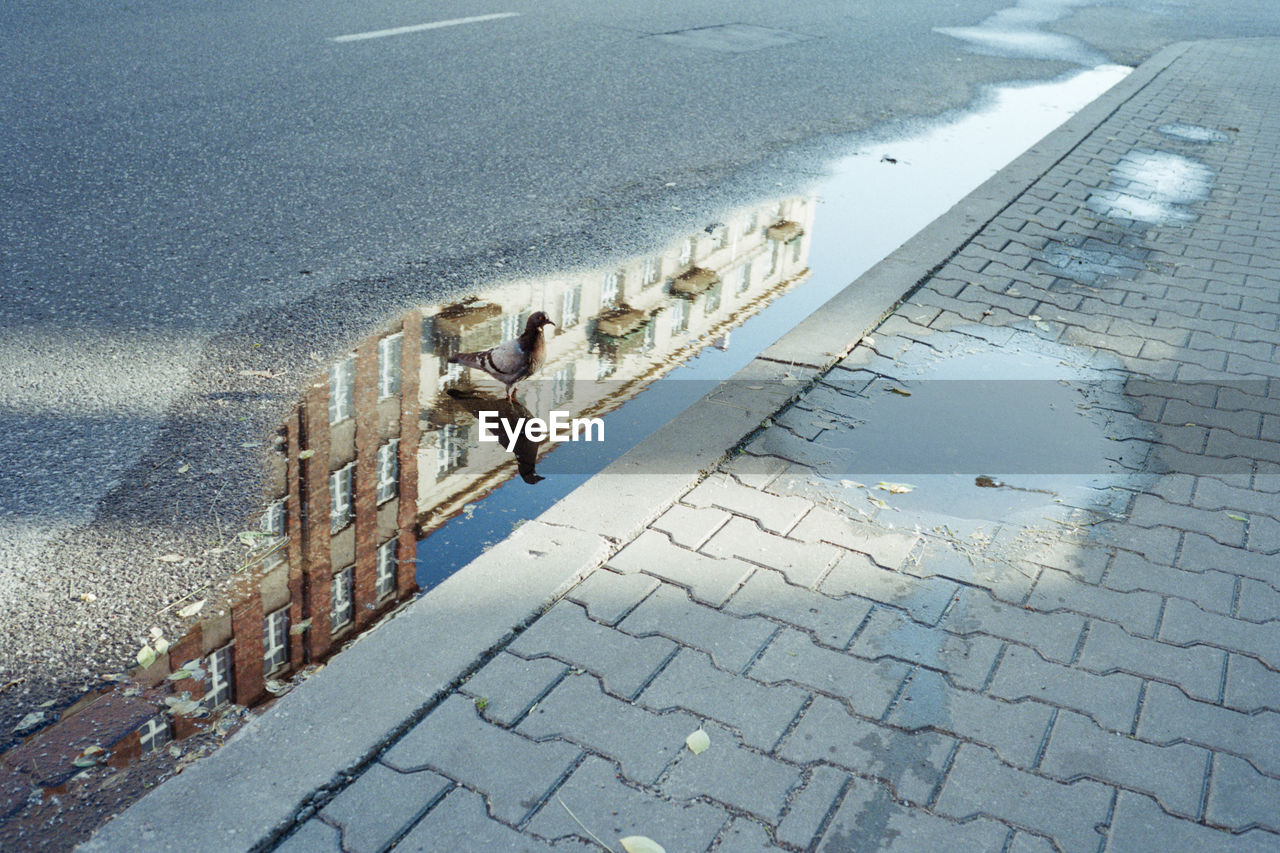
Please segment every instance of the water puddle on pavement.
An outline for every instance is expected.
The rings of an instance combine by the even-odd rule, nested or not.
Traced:
[[[595,267],[481,287],[467,300],[413,311],[359,344],[315,379],[277,435],[268,478],[270,497],[257,531],[239,534],[250,552],[225,601],[178,599],[169,606],[193,618],[192,628],[137,674],[143,685],[95,702],[107,722],[59,746],[58,733],[71,719],[39,732],[42,768],[57,761],[59,785],[72,779],[83,763],[112,765],[160,750],[185,755],[171,740],[225,735],[229,709],[257,704],[278,695],[399,605],[430,588],[549,506],[687,407],[1053,128],[1121,79],[1129,69],[1106,66],[1047,83],[995,87],[974,110],[907,138],[884,138],[838,161],[812,190],[727,210],[712,223],[644,254]],[[519,386],[516,404],[506,404],[503,387],[479,371],[450,363],[450,355],[483,349],[516,336],[535,310],[549,314],[546,361],[537,376]],[[601,419],[606,441],[525,441],[512,448],[480,440],[479,415],[487,410],[507,419],[563,411],[570,418]],[[104,710],[100,702],[120,703],[129,713]],[[1003,497],[1021,492],[973,487]],[[102,753],[83,751],[98,744],[111,746]]]

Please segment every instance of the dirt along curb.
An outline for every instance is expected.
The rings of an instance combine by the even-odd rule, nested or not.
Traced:
[[[81,849],[209,850],[256,849],[270,845],[316,811],[386,748],[563,594],[665,510],[771,416],[814,383],[1026,189],[1187,50],[1185,42],[1167,47],[991,178],[809,316],[740,371],[556,504],[357,642],[232,737],[220,750],[174,777],[99,830]],[[672,473],[670,459],[677,451],[687,468]]]

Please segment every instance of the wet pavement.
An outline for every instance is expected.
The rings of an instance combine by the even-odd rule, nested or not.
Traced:
[[[669,849],[910,850],[943,843],[996,850],[1274,849],[1280,842],[1273,716],[1280,711],[1275,619],[1280,587],[1275,337],[1279,326],[1275,100],[1280,43],[1258,39],[1171,48],[1056,137],[1058,154],[1029,156],[1004,174],[1020,182],[1006,203],[987,186],[755,362],[682,419],[721,436],[726,415],[758,429],[696,486],[662,469],[674,453],[701,460],[690,431],[663,431],[363,640],[230,742],[106,827],[87,849],[137,842],[150,849],[444,849],[482,839],[485,849],[618,849],[621,837],[648,836]],[[888,277],[924,283],[886,319],[851,331],[859,295]],[[997,206],[948,251],[929,244],[987,204]],[[184,813],[196,792],[217,821]],[[852,335],[851,345],[832,367],[831,341]]]

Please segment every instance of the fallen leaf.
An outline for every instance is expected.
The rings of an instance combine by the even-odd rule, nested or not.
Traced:
[[[1226,513],[1227,517],[1233,520],[1244,522],[1248,521],[1247,517],[1232,513]]]
[[[172,681],[176,681],[185,679],[191,677],[191,672],[183,667],[171,673],[167,676],[167,680]]]
[[[289,689],[289,684],[273,679],[269,679],[264,682],[264,686],[267,691],[274,695],[281,695]]]
[[[304,633],[311,625],[311,619],[309,618],[299,622],[290,628],[290,635],[296,635]]]
[[[187,463],[183,463],[177,470],[177,474],[183,474],[187,473],[190,469],[190,465]]]
[[[92,593],[81,593],[78,597],[80,601],[87,603],[92,603],[97,601],[97,596]]]
[[[136,657],[139,665],[145,669],[150,667],[155,661],[157,657],[156,651],[149,645],[144,645],[138,652]]]
[[[316,451],[312,449],[302,451],[298,454],[298,458],[304,460],[309,459],[315,455]]]
[[[169,651],[170,645],[169,641],[162,637],[159,637],[154,640],[152,644],[157,654],[163,654]]]
[[[185,561],[186,559],[183,555],[176,553],[170,553],[157,558],[159,561],[169,563],[176,563]]]
[[[889,505],[880,498],[873,495],[868,495],[867,498],[869,502],[881,509],[888,509]]]
[[[165,698],[165,702],[169,707],[169,712],[177,716],[187,716],[196,713],[202,709],[199,701],[170,696]]]
[[[41,711],[29,713],[22,718],[12,731],[17,732],[22,732],[34,728],[44,721],[46,717],[45,713]]]
[[[901,389],[894,387],[888,389],[889,392],[901,396],[907,397],[911,396],[911,392]]]
[[[178,610],[177,615],[182,618],[188,618],[194,616],[203,608],[206,603],[207,599],[200,599]]]
[[[1028,319],[1034,322],[1039,321],[1042,319],[1039,315],[1033,314],[1028,315]]]
[[[710,740],[708,735],[701,727],[688,735],[685,742],[690,751],[696,755],[700,754],[710,747]]]
[[[904,494],[913,491],[915,487],[911,485],[902,483],[880,481],[876,487],[881,490],[886,491],[892,494]]]
[[[253,547],[263,539],[268,538],[270,534],[259,531],[242,531],[237,534],[238,540],[243,544],[249,547]]]
[[[620,839],[620,844],[627,853],[666,853],[665,848],[646,836],[629,836]]]
[[[163,636],[163,632],[161,628],[157,626],[150,627],[149,635],[153,638],[159,638]]]

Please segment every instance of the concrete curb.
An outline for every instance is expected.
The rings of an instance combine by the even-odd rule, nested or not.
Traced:
[[[381,753],[387,744],[422,719],[442,698],[571,587],[670,506],[768,418],[829,369],[1034,182],[1187,50],[1187,42],[1166,48],[1042,140],[808,317],[735,375],[540,516],[360,640],[229,740],[219,751],[164,784],[99,830],[80,850],[248,850],[267,847],[316,810]],[[653,474],[653,461],[669,457],[674,447],[691,462],[688,472]]]

